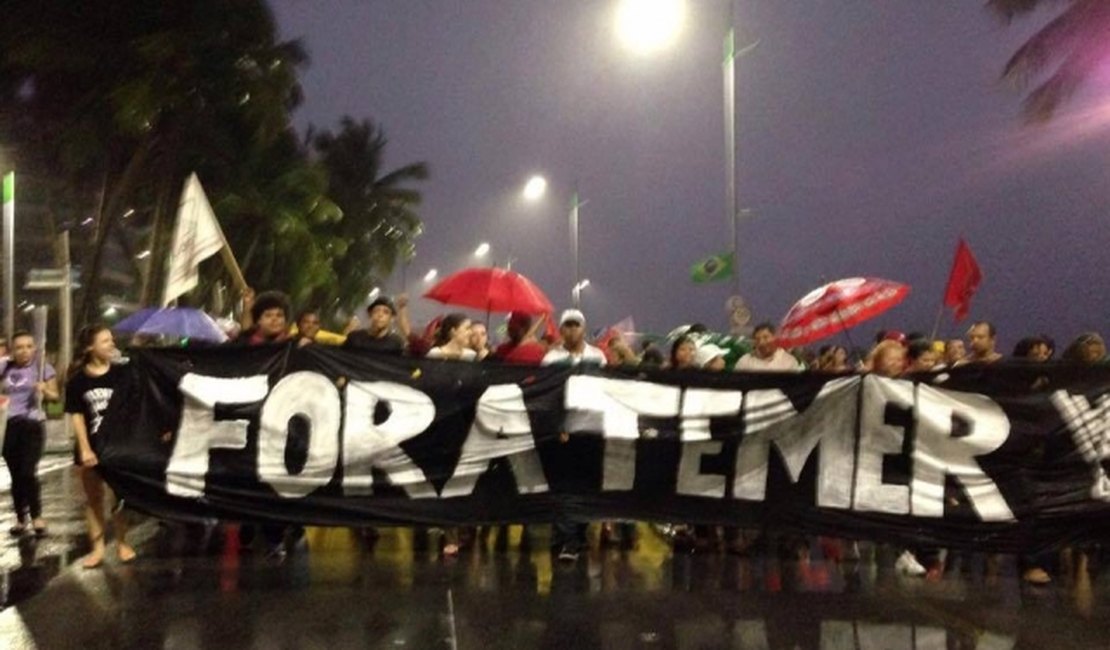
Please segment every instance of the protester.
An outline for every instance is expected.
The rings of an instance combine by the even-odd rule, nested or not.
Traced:
[[[568,309],[562,313],[559,323],[561,343],[547,352],[542,361],[543,365],[578,364],[583,363],[601,366],[606,365],[606,357],[601,350],[587,343],[585,339],[585,318],[581,311],[574,309]],[[552,549],[556,553],[559,560],[565,562],[575,562],[586,545],[587,524],[573,521],[561,515],[553,524]],[[564,431],[564,439],[569,439]]]
[[[996,329],[992,323],[985,321],[980,321],[973,324],[968,333],[970,352],[966,358],[967,363],[988,364],[1002,360],[1003,356],[996,351]]]
[[[257,295],[251,303],[250,312],[251,326],[243,330],[234,342],[241,345],[260,345],[274,343],[283,343],[289,339],[288,322],[290,311],[289,299],[283,293],[275,291],[267,291]]]
[[[435,346],[427,353],[426,358],[433,359],[450,359],[466,361],[474,361],[478,358],[475,350],[470,347],[471,341],[471,320],[462,313],[453,313],[447,315],[441,320],[436,337]]]
[[[698,347],[695,356],[695,365],[702,369],[712,371],[722,371],[726,369],[725,350],[714,344],[705,344]]]
[[[658,368],[663,367],[666,363],[666,359],[662,351],[653,344],[645,346],[640,358],[640,367]]]
[[[961,365],[965,362],[966,352],[964,341],[961,339],[953,339],[946,341],[944,351],[944,367],[951,368]]]
[[[476,361],[484,361],[491,353],[488,329],[486,324],[481,322],[472,322],[468,347],[476,353]]]
[[[734,371],[747,371],[800,372],[802,368],[796,359],[778,345],[774,326],[769,323],[761,323],[755,327],[753,333],[754,349],[740,358],[734,367]]]
[[[464,361],[477,361],[477,353],[470,346],[472,341],[471,320],[462,313],[451,313],[441,319],[436,337],[436,346],[427,352],[426,359],[446,359]],[[459,528],[452,527],[443,530],[442,554],[447,557],[457,556],[460,550]]]
[[[681,335],[672,344],[667,368],[674,370],[680,370],[697,368],[696,360],[697,346],[694,340],[687,335]]]
[[[45,414],[41,406],[42,399],[59,400],[59,391],[55,370],[49,363],[36,363],[36,348],[33,336],[27,331],[16,331],[11,338],[11,358],[5,364],[0,376],[3,391],[9,398],[7,421],[2,454],[11,476],[11,491],[16,519],[9,532],[14,536],[22,535],[30,525],[37,538],[46,534],[46,524],[42,517],[41,490],[37,475],[37,467],[43,453],[45,442]]]
[[[852,369],[848,362],[848,353],[846,348],[836,345],[825,346],[820,349],[817,361],[816,370],[823,372],[836,373],[850,372]]]
[[[407,339],[411,332],[408,315],[406,295],[402,294],[397,297],[396,305],[389,297],[381,296],[372,301],[367,308],[368,320],[367,328],[350,331],[342,347],[367,350],[400,356],[405,352]]]
[[[1022,359],[1034,362],[1040,363],[1048,361],[1051,356],[1051,349],[1047,341],[1039,336],[1025,337],[1015,345],[1012,356],[1016,359]]]
[[[1044,585],[1053,581],[1047,569],[1052,560],[1052,553],[1041,552],[1034,554],[1022,554],[1019,558],[1022,580],[1033,585]],[[1032,336],[1021,339],[1015,346],[1013,352],[1013,358],[1033,363],[1044,363],[1048,361],[1052,352],[1049,342],[1041,336]],[[1049,381],[1047,377],[1039,377],[1031,387],[1032,391],[1039,390],[1048,385]],[[1033,456],[1044,454],[1042,449],[1039,453],[1034,452]]]
[[[917,339],[907,347],[906,352],[908,364],[906,372],[912,373],[933,371],[939,363],[939,356],[935,350],[931,341],[924,339]]]
[[[302,347],[316,342],[317,336],[321,329],[321,322],[318,309],[303,309],[298,315],[296,319],[296,325],[298,338],[297,343],[298,347]]]
[[[77,343],[78,355],[67,373],[65,410],[68,415],[76,437],[74,457],[86,499],[85,512],[91,551],[82,561],[82,566],[88,570],[102,565],[105,551],[105,519],[103,507],[105,492],[110,492],[97,471],[96,436],[112,396],[122,380],[123,371],[113,362],[118,355],[112,334],[105,325],[88,325],[79,333]],[[125,564],[134,560],[137,552],[126,542],[127,522],[123,509],[115,508],[113,517],[118,559]]]
[[[521,312],[514,312],[509,315],[507,326],[507,332],[508,340],[502,343],[494,353],[494,358],[507,363],[530,365],[537,365],[542,362],[547,352],[547,347],[536,339],[535,335],[547,316],[541,316],[537,319],[533,320],[532,316]]]
[[[276,291],[267,291],[257,295],[250,306],[250,314],[253,325],[243,333],[231,344],[253,346],[280,343],[290,340],[289,329],[290,302],[286,294]],[[261,524],[256,528],[261,532],[267,547],[267,558],[276,563],[284,562],[287,552],[285,545],[286,527],[278,524]],[[245,529],[246,544],[253,540],[253,528]]]
[[[607,361],[603,352],[598,348],[587,343],[585,339],[585,318],[581,311],[574,309],[567,309],[561,316],[559,324],[559,331],[561,338],[561,343],[548,351],[542,361],[543,365],[547,365],[569,363],[575,365],[579,363],[589,363],[604,366]]]
[[[1064,361],[1089,365],[1107,363],[1107,350],[1105,342],[1098,333],[1088,332],[1081,335],[1071,342],[1062,356]]]

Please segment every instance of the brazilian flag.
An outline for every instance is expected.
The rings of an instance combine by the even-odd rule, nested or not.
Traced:
[[[731,251],[711,256],[691,266],[691,280],[696,283],[707,283],[726,279],[732,276],[733,270],[734,255]]]

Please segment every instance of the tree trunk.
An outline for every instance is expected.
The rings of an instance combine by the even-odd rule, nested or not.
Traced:
[[[92,258],[85,275],[85,293],[75,322],[79,324],[88,323],[98,308],[100,289],[100,277],[103,264],[104,250],[108,241],[108,237],[118,217],[124,199],[129,196],[139,174],[155,147],[156,138],[149,138],[142,142],[132,156],[113,188],[110,199],[103,203],[98,220],[98,231]]]

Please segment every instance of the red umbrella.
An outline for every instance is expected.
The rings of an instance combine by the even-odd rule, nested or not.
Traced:
[[[831,336],[872,318],[900,303],[910,291],[909,285],[876,278],[848,278],[829,283],[810,292],[792,307],[782,321],[778,337],[779,344],[784,347],[793,347],[807,344]]]
[[[553,311],[551,302],[538,287],[525,277],[513,271],[489,267],[476,267],[462,270],[445,278],[427,292],[423,296],[446,304],[472,308],[492,312],[510,312],[517,311],[530,314],[549,313]]]

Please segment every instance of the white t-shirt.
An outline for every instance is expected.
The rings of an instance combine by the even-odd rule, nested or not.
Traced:
[[[462,361],[476,361],[477,353],[473,350],[468,348],[463,350],[459,357],[448,357],[442,347],[434,347],[427,353],[425,358],[432,359],[456,359]]]
[[[546,353],[542,361],[541,365],[546,365],[565,364],[576,365],[580,363],[587,363],[605,367],[607,361],[605,355],[599,348],[586,344],[580,354],[573,354],[563,346],[554,347]]]
[[[770,358],[764,359],[757,357],[754,352],[746,354],[739,359],[734,367],[734,371],[755,372],[800,372],[804,369],[795,358],[782,348],[777,348]]]

